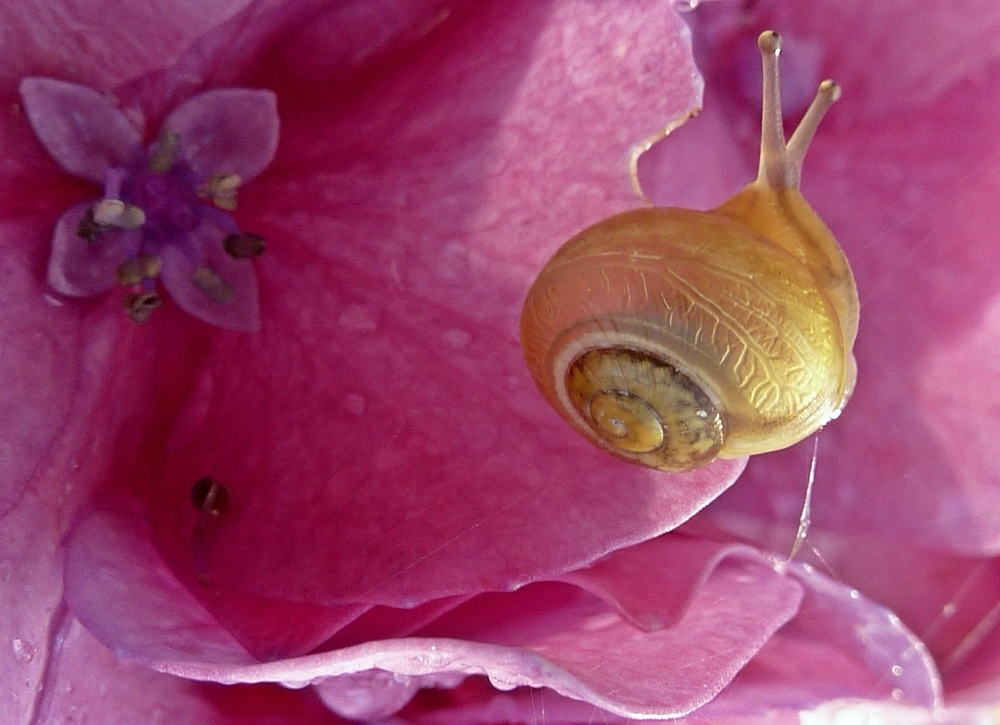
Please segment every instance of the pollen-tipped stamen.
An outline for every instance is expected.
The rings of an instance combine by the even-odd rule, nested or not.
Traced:
[[[124,302],[125,308],[132,320],[137,323],[142,323],[148,320],[153,311],[163,305],[162,299],[156,292],[150,291],[131,293],[126,296]]]
[[[180,138],[178,134],[174,132],[165,130],[157,140],[154,150],[150,156],[148,163],[149,169],[155,173],[163,173],[169,170],[175,163],[180,143]]]
[[[156,256],[144,253],[123,262],[117,269],[116,273],[119,284],[126,286],[132,286],[140,283],[145,280],[152,280],[159,276],[162,270],[162,260]]]
[[[208,180],[198,191],[200,197],[211,200],[218,208],[228,211],[234,211],[237,207],[237,191],[242,182],[241,177],[237,174],[218,173],[212,175]]]
[[[215,302],[226,305],[231,304],[235,297],[235,290],[212,270],[206,267],[198,267],[193,274],[192,279],[194,286],[203,292]]]
[[[146,220],[145,214],[141,208],[124,202],[118,199],[109,198],[97,202],[92,209],[93,219],[97,225],[107,227],[114,227],[125,230],[133,230],[142,226]]]
[[[216,516],[224,514],[228,507],[230,496],[229,488],[209,476],[204,476],[195,483],[191,491],[192,502],[197,510],[203,513]]]
[[[223,241],[223,246],[226,253],[230,256],[237,259],[247,259],[256,257],[262,255],[265,250],[265,241],[263,236],[250,232],[239,232],[227,236]]]
[[[99,224],[95,221],[93,207],[88,207],[83,217],[78,224],[76,232],[77,236],[83,239],[89,243],[93,243],[98,237],[109,228]]]

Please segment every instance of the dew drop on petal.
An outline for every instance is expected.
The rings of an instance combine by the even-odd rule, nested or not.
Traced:
[[[37,648],[32,643],[16,638],[12,642],[12,649],[16,661],[22,664],[27,664],[31,662],[37,652]]]

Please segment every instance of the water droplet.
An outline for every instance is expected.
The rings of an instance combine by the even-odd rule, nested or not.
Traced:
[[[680,12],[691,12],[697,9],[700,4],[701,0],[674,0],[673,3],[675,8]]]
[[[891,692],[891,696],[892,700],[898,702],[902,701],[904,697],[904,693],[902,689],[898,688],[894,688]]]
[[[372,305],[356,304],[345,306],[338,318],[338,324],[342,327],[348,330],[362,332],[370,332],[376,330],[378,326],[380,317],[380,312],[378,308]]]
[[[942,609],[942,616],[948,618],[952,617],[957,611],[957,606],[953,603],[947,603]]]
[[[472,335],[464,330],[453,328],[442,333],[442,339],[447,346],[454,350],[462,350],[470,343]]]
[[[899,665],[892,665],[891,670],[892,674],[897,677],[901,675],[904,669]]]
[[[860,599],[861,596],[859,591],[855,589],[852,589],[849,594],[850,598],[855,600]]]
[[[437,268],[437,274],[440,280],[448,282],[460,282],[469,276],[469,254],[467,248],[459,242],[450,242],[443,247],[439,256]]]
[[[14,639],[12,643],[12,649],[16,660],[22,664],[27,664],[31,662],[37,651],[36,647],[29,642],[19,639]]]

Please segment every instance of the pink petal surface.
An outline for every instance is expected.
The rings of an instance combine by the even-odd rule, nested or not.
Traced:
[[[503,320],[513,319],[519,281],[530,277],[530,271],[522,279],[519,260],[530,256],[535,269],[547,252],[528,239],[523,243],[498,235],[493,243],[482,243],[486,234],[468,236],[480,240],[475,246],[465,244],[466,232],[485,229],[488,225],[479,217],[489,212],[503,218],[511,216],[517,228],[538,229],[555,244],[572,229],[556,228],[588,223],[576,206],[586,207],[599,184],[589,182],[602,175],[600,155],[570,154],[564,167],[555,159],[556,176],[563,191],[544,213],[533,218],[520,212],[535,193],[546,197],[546,184],[539,185],[539,169],[553,159],[527,145],[527,161],[535,157],[539,163],[531,165],[518,154],[495,154],[499,168],[511,174],[490,173],[485,181],[474,172],[466,178],[453,172],[463,166],[452,162],[452,185],[409,184],[419,174],[403,174],[394,184],[385,184],[387,169],[406,170],[386,148],[392,143],[379,145],[349,135],[340,147],[327,145],[305,105],[305,99],[313,100],[315,88],[327,89],[326,95],[318,94],[319,99],[343,102],[344,107],[370,111],[375,105],[374,91],[365,106],[364,94],[351,84],[357,67],[394,68],[391,55],[381,55],[386,40],[400,37],[400,27],[420,38],[416,29],[425,25],[413,20],[423,12],[431,19],[434,4],[417,3],[401,8],[392,2],[375,22],[377,33],[359,30],[369,26],[343,21],[350,16],[354,21],[366,16],[356,7],[314,17],[307,31],[295,34],[296,41],[308,37],[314,42],[343,49],[338,53],[325,54],[311,63],[303,62],[309,55],[310,43],[284,41],[262,63],[250,85],[286,88],[280,107],[288,107],[304,133],[294,137],[286,132],[284,143],[290,145],[280,152],[274,173],[265,173],[259,181],[272,181],[272,188],[262,188],[256,200],[248,194],[240,213],[265,227],[269,240],[280,236],[291,235],[290,249],[295,250],[270,273],[269,279],[261,286],[266,316],[268,298],[284,300],[282,326],[288,317],[301,341],[296,347],[288,342],[292,335],[281,336],[269,355],[261,350],[245,361],[237,338],[224,333],[214,338],[181,320],[178,312],[167,313],[167,326],[176,324],[175,335],[144,331],[140,335],[119,324],[119,302],[58,307],[44,298],[44,253],[47,237],[40,222],[44,218],[49,230],[60,213],[83,196],[81,190],[50,174],[47,169],[53,165],[41,152],[36,157],[13,157],[0,161],[0,171],[18,179],[17,192],[2,189],[4,208],[8,213],[29,214],[15,222],[4,222],[2,233],[8,255],[2,266],[3,284],[0,294],[8,293],[2,330],[5,347],[0,358],[1,369],[19,382],[7,391],[2,413],[9,416],[10,425],[0,427],[0,435],[14,476],[3,483],[6,508],[17,505],[0,528],[0,577],[17,585],[3,590],[8,592],[4,610],[17,613],[1,623],[5,640],[18,642],[0,680],[0,692],[3,694],[0,721],[28,722],[31,708],[27,694],[43,682],[52,631],[52,618],[58,612],[62,579],[58,564],[51,562],[55,544],[68,527],[75,506],[82,502],[95,482],[105,480],[107,470],[113,466],[112,497],[130,496],[138,481],[157,527],[155,539],[171,565],[160,572],[179,575],[189,589],[202,599],[199,605],[258,657],[280,656],[318,642],[344,622],[350,622],[341,632],[352,642],[392,635],[391,630],[412,632],[459,606],[464,598],[434,599],[382,629],[382,615],[395,610],[364,606],[325,607],[308,603],[293,604],[281,598],[304,589],[296,582],[288,588],[283,581],[270,588],[251,581],[255,594],[244,588],[246,576],[232,570],[232,562],[239,557],[220,558],[217,552],[219,541],[224,545],[235,524],[228,515],[217,523],[206,546],[204,531],[198,536],[196,513],[191,511],[188,497],[191,483],[206,472],[216,473],[215,461],[204,452],[220,440],[224,457],[245,458],[248,447],[239,443],[252,440],[254,448],[266,445],[270,451],[272,440],[261,441],[253,430],[232,441],[237,421],[255,420],[261,409],[251,405],[233,405],[231,401],[249,390],[255,395],[273,396],[272,378],[259,372],[262,362],[265,368],[309,372],[293,381],[308,379],[312,388],[320,394],[303,407],[299,398],[278,395],[275,406],[286,411],[306,410],[303,419],[289,412],[267,418],[283,433],[279,447],[283,464],[289,469],[281,482],[297,481],[296,476],[325,476],[334,467],[332,459],[321,459],[330,438],[328,429],[318,430],[312,424],[320,415],[309,413],[324,405],[339,411],[339,425],[334,432],[351,437],[369,434],[372,429],[352,427],[349,422],[359,415],[383,412],[396,389],[383,393],[381,408],[373,405],[367,389],[357,383],[384,384],[384,374],[407,371],[407,355],[418,363],[410,368],[412,377],[420,381],[424,370],[435,367],[418,354],[433,344],[449,347],[440,351],[440,359],[449,360],[448,350],[466,356],[458,371],[467,374],[470,389],[497,347],[484,340],[504,334]],[[929,545],[948,547],[969,554],[990,550],[994,530],[987,515],[969,520],[970,512],[988,511],[991,504],[991,457],[981,453],[988,448],[992,404],[987,394],[994,387],[975,376],[983,374],[981,364],[962,368],[964,361],[990,360],[992,316],[961,313],[945,305],[946,315],[936,318],[933,310],[924,318],[938,321],[933,329],[939,347],[924,368],[901,357],[918,346],[911,339],[920,336],[908,316],[897,312],[906,323],[903,327],[913,332],[899,340],[881,326],[868,344],[869,368],[886,353],[877,349],[891,342],[898,347],[901,358],[891,360],[893,369],[927,371],[925,380],[931,384],[914,400],[914,382],[904,374],[878,401],[888,407],[904,405],[904,422],[922,421],[948,446],[935,451],[945,451],[948,469],[930,467],[925,437],[900,453],[866,446],[865,441],[906,441],[911,430],[899,431],[879,418],[880,405],[869,405],[860,419],[871,415],[872,427],[859,433],[839,432],[850,420],[838,421],[823,434],[815,515],[828,528],[841,527],[848,534],[838,540],[854,567],[840,568],[841,576],[859,586],[869,583],[879,599],[900,608],[905,621],[928,637],[933,650],[945,658],[972,643],[951,680],[972,694],[969,701],[996,701],[996,689],[989,685],[997,680],[995,629],[976,635],[976,624],[989,624],[991,568],[987,563],[985,575],[971,556],[934,555],[918,549],[908,557],[884,554],[879,532],[901,542],[904,549],[908,540],[923,538]],[[803,88],[809,87],[812,73],[829,71],[842,81],[873,89],[861,95],[868,100],[863,109],[840,104],[830,117],[837,132],[836,113],[853,124],[856,120],[885,127],[888,112],[897,106],[920,110],[922,102],[962,103],[987,118],[994,115],[989,103],[980,105],[983,95],[941,95],[943,90],[953,87],[956,78],[981,75],[983,64],[995,55],[992,38],[997,37],[986,19],[992,6],[980,8],[976,22],[931,22],[930,16],[942,9],[941,21],[963,17],[976,9],[972,3],[922,5],[919,12],[902,11],[893,2],[863,9],[871,17],[872,39],[878,35],[866,52],[855,55],[844,49],[855,42],[859,28],[835,23],[836,17],[823,15],[820,25],[832,28],[830,37],[843,39],[837,42],[817,42],[809,32],[794,27],[796,17],[778,17],[787,38],[799,38],[799,47],[807,50],[807,62],[791,75],[798,74]],[[690,160],[669,169],[674,178],[694,180],[686,195],[703,197],[708,205],[724,197],[753,173],[755,108],[747,98],[753,82],[724,80],[727,114],[714,114],[708,109],[695,123],[689,124],[671,142],[701,124],[720,131],[719,136],[706,136],[708,146],[690,145],[698,139],[698,131],[679,144],[690,152]],[[234,85],[249,82],[237,59],[252,58],[267,35],[266,24],[247,20],[264,17],[274,10],[262,2],[243,17],[231,16],[233,22],[221,24],[186,55],[179,64],[128,86],[122,97],[137,105],[128,106],[131,117],[141,101],[151,104],[149,111],[140,111],[136,118],[161,116],[177,103],[162,99],[178,92],[189,93],[194,78],[215,78],[216,83]],[[859,149],[865,163],[851,162],[857,169],[865,170],[861,178],[874,180],[873,184],[880,193],[887,187],[892,191],[911,173],[921,173],[924,158],[935,159],[936,127],[947,127],[952,117],[923,112],[929,120],[921,132],[935,139],[913,149],[895,138],[904,135],[896,123],[888,139],[878,138],[867,146],[851,139],[866,140],[870,135],[844,125],[827,148],[831,154],[825,166],[842,177],[832,193],[809,186],[815,173],[814,155],[806,165],[806,193],[833,225],[838,218],[850,222],[862,206],[844,190],[858,183],[843,181],[843,176],[857,177],[839,166],[843,159],[835,148]],[[636,497],[630,483],[643,475],[588,451],[585,445],[562,433],[559,420],[533,428],[534,434],[556,442],[544,455],[549,457],[536,467],[528,459],[542,458],[537,449],[529,448],[522,455],[500,461],[493,457],[474,469],[491,472],[494,467],[524,470],[537,476],[538,485],[585,476],[600,488],[609,481],[626,479],[623,497],[649,515],[645,497]],[[787,521],[797,518],[808,464],[806,452],[777,455],[753,463],[754,476],[741,482],[745,495],[734,497],[728,513],[743,515],[746,511],[759,515],[758,521],[772,522],[776,514]],[[940,230],[945,218],[926,223],[927,212],[890,216],[889,221],[880,220],[881,209],[865,218],[871,220],[869,228],[861,228],[863,238],[875,239],[870,251],[880,249],[887,239],[909,235],[910,246],[892,246],[866,258],[871,266],[867,280],[875,279],[886,289],[892,280],[905,280],[913,275],[899,263],[923,258],[928,228]],[[816,683],[796,681],[797,672],[787,672],[777,666],[790,659],[788,653],[803,657],[807,664],[813,649],[795,649],[779,635],[771,641],[782,644],[759,654],[760,662],[767,666],[763,672],[753,663],[744,670],[746,681],[738,677],[718,698],[720,704],[746,684],[746,697],[733,700],[732,715],[716,709],[711,722],[752,721],[742,708],[752,701],[755,686],[780,699],[781,691],[773,685],[778,678],[790,681],[790,702],[818,694],[808,688]],[[421,317],[419,310],[412,328],[426,329],[427,319],[440,323],[437,337],[429,333],[424,337],[405,326],[406,334],[389,335],[384,349],[392,351],[394,341],[405,337],[413,341],[412,347],[404,348],[389,366],[374,351],[365,360],[377,360],[384,366],[368,378],[358,372],[363,367],[362,361],[348,367],[348,383],[354,387],[329,385],[333,371],[344,367],[339,358],[329,363],[329,349],[343,350],[344,359],[363,335],[372,338],[401,327],[395,322],[414,308],[426,307],[429,311]],[[511,206],[500,210],[466,203],[466,223],[451,240],[430,249],[439,256],[425,256],[419,251],[429,240],[423,236],[437,221],[424,221],[422,225],[390,211],[401,203],[405,210],[415,199],[423,203],[415,208],[426,209],[430,216],[467,196],[449,191],[459,187],[467,195],[471,191],[476,199],[512,197]],[[972,200],[966,204],[974,213],[967,218],[989,217],[990,206],[976,206],[976,199],[989,198],[992,176],[948,172],[947,158],[927,172],[929,178],[944,170],[940,178],[932,179],[937,186],[920,179],[909,189],[910,195],[903,198],[909,204],[916,190],[921,192],[929,188]],[[975,300],[986,298],[991,280],[987,278],[992,267],[967,251],[975,247],[957,242],[954,248],[932,249],[943,276],[962,276],[962,269],[975,269],[980,275],[970,285]],[[557,519],[560,527],[571,526],[574,533],[602,523],[581,518],[591,503],[603,505],[608,501],[593,496],[584,503],[538,498],[538,521]],[[587,722],[593,715],[615,720],[585,704],[585,710],[573,709],[580,703],[569,701],[566,709],[549,708],[541,719],[537,710],[526,709],[523,688],[506,695],[493,694],[498,708],[503,707],[504,698],[515,698],[519,702],[512,710],[525,722],[559,722],[557,713],[564,712],[566,722]],[[512,424],[505,407],[490,407],[496,396],[487,398],[478,419],[467,414],[458,422],[479,421],[477,432],[497,427],[496,421],[502,418],[505,426],[520,427],[523,423],[546,415],[540,401],[516,400],[518,416]],[[313,606],[310,616],[322,625],[300,635],[284,639],[278,631],[252,637],[253,630],[263,622],[274,621],[293,606]],[[969,51],[944,67],[934,52],[916,53],[913,40],[926,38],[927,26],[961,35],[956,42]],[[327,492],[313,488],[306,497],[275,498],[275,488],[251,487],[259,510],[291,504],[296,516],[312,507],[323,508]],[[969,153],[960,141],[966,139],[986,169],[992,163],[990,153],[979,154],[990,147],[990,139],[968,131],[981,126],[967,122],[944,136],[957,145],[951,149],[951,158],[969,158]],[[386,459],[393,462],[378,446],[362,447],[358,454],[382,461],[383,467],[374,473],[355,460],[349,462],[356,477],[345,473],[333,483],[344,485],[406,468],[384,467]],[[5,108],[0,133],[9,148],[27,148],[34,144],[24,120]],[[402,561],[395,569],[382,567],[382,571],[401,571],[414,579],[432,574],[432,563],[439,560],[444,567],[466,560],[447,556],[438,559],[434,550],[426,559],[427,571],[410,571],[427,551],[403,552]],[[858,662],[858,656],[837,659],[827,646],[818,661],[828,662],[846,688],[849,683],[861,690],[869,683],[863,671],[856,681],[848,677],[865,666],[851,668],[847,662]],[[85,76],[117,79],[116,82],[133,79],[133,73],[162,67],[161,61],[137,63],[124,72],[96,63],[96,69],[82,69]],[[203,701],[219,703],[198,689],[192,698],[185,683],[176,699],[195,714],[192,722],[212,722],[204,712]],[[433,463],[442,466],[441,460],[455,457],[454,448],[441,443],[446,437],[408,439],[413,451],[426,444]],[[617,610],[642,612],[645,591],[619,590],[607,599]],[[0,83],[9,69],[24,68],[23,51],[30,54],[30,48],[42,34],[22,34],[1,74]],[[957,615],[937,633],[915,625],[934,620],[935,606],[958,603]],[[645,127],[643,120],[623,114],[619,128],[629,143],[652,132],[653,126]],[[332,278],[348,294],[333,293],[324,284],[333,259],[337,264],[347,260],[344,276],[354,278],[356,288],[342,283],[342,278]],[[55,674],[52,682],[71,681],[99,659],[73,659],[65,669],[49,668]],[[913,722],[923,722],[927,710],[900,710],[881,705],[868,708],[884,717],[913,718]],[[70,707],[101,702],[96,668],[93,689],[76,687],[80,700],[62,699]],[[838,714],[861,711],[859,705],[836,705],[820,708],[811,722],[836,721]],[[195,476],[174,482],[169,475],[150,481],[148,468],[168,461],[181,476]],[[281,699],[283,695],[269,690],[260,702],[281,703],[280,713],[298,713],[297,699]],[[433,108],[419,86],[400,103],[412,102],[415,116]],[[424,430],[417,415],[403,421],[391,438],[407,442],[406,434]],[[577,143],[597,143],[615,132],[590,123],[594,138],[563,134]],[[428,41],[421,37],[419,45],[441,43],[437,50],[460,47],[443,42],[441,33],[458,32],[446,21]],[[380,138],[394,138],[397,128],[405,132],[413,125],[391,123],[398,119],[370,113],[365,118],[383,118],[383,127],[390,128]],[[368,219],[364,224],[363,201],[379,201],[384,226]],[[195,36],[199,23],[212,13],[222,16],[230,9],[216,5],[206,10],[182,30]],[[348,170],[376,169],[379,183],[362,184],[358,189],[351,188],[349,180],[365,177]],[[648,120],[671,108],[654,108],[637,100],[627,101],[629,114],[649,109]],[[65,636],[69,653],[95,651],[96,644]],[[407,304],[385,307],[381,295],[403,288]],[[196,581],[197,574],[210,571],[220,587],[207,593]],[[488,439],[487,451],[499,450],[512,440],[510,431]],[[141,34],[128,35],[128,42],[150,47],[155,52],[156,35],[151,24],[147,44]],[[546,106],[542,118],[520,126],[530,131],[547,128],[545,124],[555,115]],[[678,598],[667,601],[661,617],[676,617],[686,603]],[[608,205],[630,205],[627,192],[602,193]],[[246,516],[240,509],[248,502],[247,490],[236,487],[234,516]],[[307,305],[287,291],[289,278],[309,292]],[[788,710],[774,710],[760,715],[761,721],[784,723]],[[178,424],[210,422],[200,435],[195,431],[177,434]],[[328,347],[316,351],[316,340],[323,340],[333,319],[337,333]],[[962,344],[955,345],[955,324],[972,320],[968,337],[958,336]],[[426,395],[419,410],[433,412],[443,396]],[[968,386],[952,386],[948,371],[957,366]],[[913,306],[913,301],[905,299],[906,285],[894,285],[891,297]],[[728,171],[712,182],[705,182],[705,170],[717,166]],[[968,581],[971,592],[965,600],[954,596],[954,587]],[[140,715],[147,715],[159,706],[135,698]],[[874,203],[875,199],[890,198],[886,208],[893,209],[894,197],[865,192],[861,198]],[[152,680],[136,680],[135,693],[156,690]],[[825,7],[818,3],[800,7],[799,17],[804,24],[812,9]],[[192,455],[192,470],[179,469],[175,458]],[[487,521],[479,512],[467,519],[473,531]],[[498,379],[513,370],[514,352],[507,359],[512,367],[490,370]],[[396,518],[379,519],[381,522],[405,519],[407,500],[396,508]],[[305,4],[286,5],[287,15],[296,20]],[[809,537],[823,551],[826,540],[818,528]],[[94,401],[116,400],[115,412],[107,413]],[[293,158],[307,161],[308,182],[302,182],[302,169],[296,167]],[[52,65],[24,69],[34,74],[56,73]],[[51,341],[49,357],[37,353],[39,341]],[[928,532],[920,531],[921,517],[934,512]],[[795,56],[790,41],[782,58],[787,67]],[[238,475],[255,466],[254,460],[232,467]],[[794,90],[786,94],[793,105],[800,104],[802,93]],[[904,475],[919,482],[904,488],[895,484]],[[674,572],[680,581],[698,580],[695,573]],[[502,718],[481,714],[468,722],[491,722]],[[311,215],[314,208],[332,209],[329,216],[319,215],[315,222]],[[0,9],[2,17],[25,12],[18,7]],[[468,16],[456,15],[451,21],[467,29]],[[254,521],[254,525],[283,518],[273,513]],[[293,183],[284,196],[274,194],[277,185]],[[643,42],[650,47],[662,47],[665,36]],[[719,59],[734,57],[730,47],[714,53]],[[524,512],[515,507],[499,510],[513,518]],[[931,419],[919,411],[944,411],[947,415]],[[942,209],[940,200],[920,205],[927,210]],[[970,472],[956,487],[953,471]],[[461,443],[480,443],[482,436],[469,434]],[[411,165],[436,158],[435,152],[420,156]],[[245,712],[234,721],[250,722],[255,713]],[[315,529],[315,522],[302,516],[302,528]],[[362,233],[371,229],[379,233],[370,243]],[[750,120],[733,122],[734,108]],[[545,702],[554,703],[561,699],[545,690]],[[894,165],[893,158],[914,159],[912,164]],[[24,592],[30,592],[31,610],[24,610]],[[385,80],[378,93],[399,87]],[[365,551],[365,546],[347,549],[350,557]],[[823,475],[836,474],[823,492]],[[933,291],[945,287],[940,279],[926,289]],[[23,250],[37,248],[38,255],[23,257]],[[455,160],[468,162],[469,154],[455,153]],[[130,664],[117,671],[121,682],[129,682],[123,674]],[[18,562],[12,570],[2,569],[2,562]],[[331,159],[353,162],[354,166],[338,166]],[[215,414],[199,418],[199,412],[215,408]],[[453,545],[445,526],[445,550]],[[920,583],[919,594],[908,589],[911,582]],[[340,619],[320,612],[328,609],[339,612]],[[326,386],[311,385],[318,373]],[[747,159],[743,172],[733,158]],[[450,472],[456,477],[468,474],[468,468]],[[870,533],[870,539],[858,539],[859,529]],[[39,395],[24,396],[22,390],[44,391]],[[589,205],[597,217],[609,212]],[[441,378],[457,376],[453,365]],[[401,145],[399,151],[405,157],[412,146]],[[817,638],[822,641],[833,635],[822,630]],[[360,242],[347,232],[360,229]],[[415,593],[417,598],[433,596],[431,591]],[[212,389],[224,388],[225,395],[220,399]],[[590,591],[598,591],[603,583],[595,580]],[[949,216],[947,233],[952,234],[954,220]],[[571,457],[575,463],[557,462],[560,457]],[[275,528],[262,525],[257,531],[273,532]],[[874,660],[883,670],[889,659]],[[423,472],[416,474],[419,483],[428,480]],[[25,179],[38,180],[35,186],[22,184]],[[316,451],[322,454],[318,465],[312,460]],[[841,65],[835,67],[827,60],[840,58]],[[874,66],[888,70],[883,74],[871,71]],[[368,276],[360,277],[356,270],[368,269]],[[443,412],[429,420],[447,420]],[[659,115],[660,126],[672,116]],[[491,697],[484,693],[477,695],[484,703]],[[241,697],[258,690],[243,688]],[[94,83],[101,90],[114,84]],[[717,157],[723,160],[713,165],[707,159]],[[32,189],[45,188],[46,194],[33,193]],[[117,683],[113,669],[106,677]],[[580,63],[583,72],[592,68],[587,63]],[[354,544],[346,536],[337,543]],[[712,63],[705,64],[712,81]],[[428,205],[427,198],[437,199],[440,203]],[[283,561],[276,552],[271,563]],[[884,681],[873,691],[883,693]],[[960,447],[968,439],[977,445]],[[914,18],[912,26],[899,21]],[[622,168],[608,162],[603,168]],[[204,438],[211,436],[218,439],[209,444]],[[234,581],[225,582],[219,570]],[[228,55],[212,50],[225,47]],[[814,152],[823,148],[822,136]],[[257,204],[257,212],[250,208],[250,200]],[[199,366],[208,360],[207,373]],[[501,577],[501,581],[513,582],[516,578]],[[844,242],[844,231],[834,227]],[[973,493],[973,505],[964,494]],[[157,442],[172,437],[166,446]],[[757,7],[768,9],[769,3],[760,3]],[[185,341],[178,347],[176,334]],[[917,252],[910,251],[916,238]],[[353,337],[340,330],[341,327],[358,337]],[[945,421],[934,428],[933,420]],[[594,82],[605,85],[607,77]],[[645,521],[646,531],[655,528]],[[467,691],[464,684],[455,694]],[[366,82],[379,74],[366,75]],[[870,166],[876,158],[882,165]],[[895,231],[887,236],[885,226]],[[782,527],[773,529],[779,533],[786,533]],[[881,292],[870,299],[887,296]],[[348,125],[346,116],[339,127]],[[31,511],[42,512],[34,519]],[[351,447],[340,442],[343,451]],[[27,494],[20,493],[27,482]],[[355,626],[353,636],[345,634]],[[441,720],[441,722],[462,722],[462,720]],[[920,467],[928,464],[929,474]],[[104,654],[106,665],[113,662]],[[935,297],[938,304],[947,298]],[[302,542],[293,542],[288,551]],[[426,452],[419,460],[428,461]],[[13,89],[13,83],[7,82],[7,89]],[[409,480],[398,474],[396,480]],[[420,675],[409,675],[415,682]],[[437,215],[448,220],[450,214]],[[864,488],[854,484],[863,480]],[[283,530],[293,529],[290,523]]]
[[[139,459],[163,461],[156,468],[123,464],[120,485],[134,491],[139,476],[157,544],[173,568],[190,580],[196,513],[189,504],[190,485],[208,473],[232,488],[233,500],[205,561],[217,586],[332,606],[359,602],[406,605],[484,588],[507,588],[590,561],[608,550],[658,534],[683,520],[726,487],[743,464],[726,463],[677,479],[610,462],[546,409],[525,370],[515,333],[520,300],[533,272],[523,257],[541,259],[576,228],[602,213],[635,203],[627,179],[627,151],[695,101],[683,44],[663,41],[682,31],[674,15],[659,14],[652,26],[642,7],[562,3],[528,12],[498,7],[476,20],[459,15],[423,39],[406,65],[344,95],[340,88],[283,85],[283,141],[274,163],[241,199],[247,225],[274,242],[257,268],[262,308],[261,335],[222,343],[185,332],[185,363],[164,367],[164,386],[186,392],[161,400],[148,421],[168,434],[145,438]],[[620,89],[612,105],[631,108],[628,127],[597,129],[608,100],[593,90],[605,82]],[[479,40],[485,34],[506,51],[481,63]],[[154,348],[167,350],[171,332],[151,332]],[[610,61],[594,67],[582,61],[596,53]],[[268,73],[285,77],[281,62],[268,65]],[[592,129],[582,138],[573,131],[583,123]]]
[[[407,703],[418,687],[458,684],[465,675],[484,673],[501,689],[525,685],[544,686],[626,716],[676,716],[703,706],[702,714],[725,716],[751,710],[796,710],[841,697],[861,696],[934,706],[940,702],[940,681],[923,645],[890,612],[803,567],[793,567],[786,579],[769,560],[748,548],[668,536],[623,550],[567,577],[579,585],[535,584],[509,594],[481,595],[457,606],[450,601],[415,638],[373,640],[340,649],[265,665],[251,664],[245,651],[176,580],[148,544],[148,535],[127,516],[97,513],[79,525],[69,540],[67,558],[67,600],[89,629],[116,652],[183,676],[225,682],[277,681],[296,686],[323,681],[323,700],[344,716],[370,718],[391,714]],[[684,589],[683,597],[635,599],[633,577],[610,575],[614,572],[653,571]],[[691,560],[704,562],[695,576]],[[587,593],[605,589],[600,599]]]
[[[63,76],[70,72],[72,79],[103,91],[130,79],[155,71],[177,60],[192,42],[254,3],[249,0],[224,0],[207,4],[195,1],[143,4],[136,4],[123,0],[84,1],[70,3],[10,3],[0,8],[0,27],[5,28],[5,61],[0,72],[0,93],[11,95],[22,77],[29,75]]]
[[[193,682],[159,673],[117,657],[91,636],[89,632],[70,616],[64,616],[55,638],[49,670],[35,713],[38,722],[89,722],[105,725],[133,725],[138,722],[167,723],[171,725],[334,725],[345,722],[331,714],[313,693],[291,691],[277,686],[229,687]]]
[[[776,573],[767,561],[747,550],[724,562],[725,551],[717,551],[716,561],[700,576],[700,587],[688,590],[684,613],[655,609],[646,615],[677,626],[644,633],[622,619],[598,599],[580,589],[559,584],[537,584],[512,594],[486,595],[457,607],[418,632],[419,638],[374,641],[328,653],[262,665],[251,665],[246,652],[175,579],[148,545],[148,535],[129,516],[97,513],[84,520],[73,532],[66,550],[67,603],[92,632],[116,653],[186,676],[225,682],[276,681],[305,684],[319,678],[381,669],[404,676],[484,672],[503,688],[523,684],[549,687],[617,711],[654,714],[656,708],[679,714],[708,700],[797,608],[802,590]],[[657,541],[613,555],[603,568],[622,566],[615,559],[639,557],[642,564],[666,571],[677,552],[668,541]],[[378,677],[367,682],[354,676],[339,687],[341,698],[366,688],[374,711],[401,696]],[[641,618],[642,610],[632,610],[628,619]],[[329,684],[326,701],[336,700]],[[648,662],[662,663],[651,671]],[[402,688],[411,694],[416,685]]]
[[[194,96],[170,113],[163,123],[163,129],[177,133],[181,139],[180,154],[198,172],[210,175],[217,173],[238,174],[244,182],[254,178],[271,163],[278,143],[279,123],[275,94],[271,91],[232,88],[211,90]]]
[[[25,111],[38,138],[58,164],[69,173],[100,184],[104,183],[106,169],[110,166],[121,166],[131,161],[139,151],[142,138],[140,132],[109,98],[87,87],[54,79],[52,78],[25,78],[19,85]]]

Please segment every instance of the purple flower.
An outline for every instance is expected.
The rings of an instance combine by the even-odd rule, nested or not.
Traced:
[[[37,137],[66,172],[105,185],[102,200],[74,205],[56,223],[47,278],[53,289],[68,296],[86,297],[104,293],[116,285],[126,287],[125,307],[133,321],[143,322],[162,301],[156,290],[158,278],[184,311],[213,325],[247,331],[259,330],[259,305],[255,275],[248,258],[263,252],[262,237],[241,231],[227,211],[236,210],[238,186],[255,177],[272,161],[278,139],[278,121],[273,92],[221,88],[196,95],[170,113],[153,143],[144,149],[141,131],[103,95],[81,85],[45,78],[26,78],[20,86],[25,109]]]

